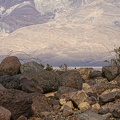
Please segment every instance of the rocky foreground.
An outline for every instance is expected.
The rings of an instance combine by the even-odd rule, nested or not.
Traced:
[[[14,56],[4,58],[0,65],[0,120],[120,120],[120,66],[104,66],[101,71],[97,71],[92,68],[82,68],[73,70],[61,71],[60,70],[56,71],[52,70],[53,71],[48,71],[44,69],[37,63],[33,61],[27,63],[21,64],[18,58]]]

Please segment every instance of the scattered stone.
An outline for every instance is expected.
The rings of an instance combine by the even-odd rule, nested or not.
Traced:
[[[12,118],[13,120],[17,120],[17,118],[18,118],[22,115],[27,116],[25,117],[30,117],[32,113],[31,104],[32,106],[32,100],[30,96],[28,94],[18,90],[12,89],[10,90],[4,90],[0,91],[0,105],[4,107],[9,110],[10,110],[11,114],[12,114]]]
[[[110,81],[114,79],[120,72],[120,67],[118,66],[104,66],[103,65],[102,70],[103,77],[105,77]]]
[[[16,120],[28,120],[27,117],[26,117],[22,115]]]
[[[18,58],[14,56],[9,56],[11,57],[5,57],[7,58],[3,59],[0,65],[0,75],[14,75],[19,73],[20,71],[20,69],[21,63],[20,63]]]
[[[72,108],[66,105],[64,105],[63,112],[63,116],[67,117],[68,116],[72,115],[73,113],[73,112]]]
[[[91,86],[88,91],[90,90],[91,92],[91,90],[95,93],[99,94],[100,96],[100,94],[108,89],[120,88],[117,86],[117,85],[109,83],[99,83],[101,84],[96,84]]]
[[[118,86],[120,87],[120,73],[114,80],[116,81]]]
[[[87,97],[88,97],[86,93],[82,90],[77,92],[73,92],[70,94],[70,98],[73,102],[75,104],[78,106],[80,104],[86,101],[87,101]]]
[[[51,104],[50,106],[49,101],[47,97],[45,97],[45,95],[38,93],[31,93],[30,95],[32,98],[33,103],[32,106],[34,116],[41,116],[41,112],[51,112],[52,111]]]
[[[73,105],[72,101],[69,101],[64,104],[65,105],[66,105],[73,109],[74,109],[74,105]]]
[[[96,113],[90,111],[86,111],[86,112],[79,114],[68,119],[71,120],[105,120],[103,116]]]
[[[114,91],[116,90],[110,91],[105,92],[107,93],[103,92],[99,97],[99,101],[101,105],[102,104],[108,102],[114,101],[116,98],[120,98],[120,89],[118,90]]]
[[[93,79],[94,78],[102,77],[102,72],[101,71],[97,71],[95,70],[91,72],[90,71],[89,78]]]
[[[87,102],[83,102],[79,104],[78,107],[81,111],[85,111],[91,108],[90,104]]]
[[[0,91],[5,90],[7,89],[2,85],[0,83]]]
[[[0,106],[0,120],[10,120],[11,118],[11,112],[7,109],[3,107]]]
[[[69,70],[71,71],[67,71],[61,75],[62,79],[62,86],[64,86],[77,89],[81,90],[82,88],[83,80],[79,72],[75,70]]]
[[[80,73],[80,74],[84,80],[90,79],[89,78],[89,74],[95,70],[92,68],[79,68],[81,69],[77,69]]]
[[[59,99],[61,95],[66,93],[78,91],[78,89],[68,87],[62,86],[60,86],[56,94],[55,95],[56,99]]]
[[[96,84],[99,84],[104,83],[102,84],[106,83],[106,85],[109,81],[108,82],[107,78],[104,78],[100,77],[102,78],[97,78],[93,79],[96,81]]]
[[[21,65],[20,70],[22,74],[26,74],[30,72],[38,72],[43,70],[43,67],[41,65],[34,61],[30,61],[32,62],[28,62]]]
[[[94,104],[93,103],[91,110],[93,112],[99,113],[98,112],[98,111],[100,108],[100,104],[98,103]]]
[[[83,83],[83,90],[87,90],[89,87],[90,89],[90,85],[86,83]]]

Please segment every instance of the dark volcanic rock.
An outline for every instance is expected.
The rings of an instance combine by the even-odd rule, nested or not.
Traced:
[[[20,86],[21,90],[28,93],[32,93],[36,92],[43,93],[43,91],[41,87],[36,85],[35,85],[33,81],[29,80],[26,78],[21,78],[20,82]]]
[[[95,71],[97,70],[90,72],[89,77],[90,78],[102,77],[102,72],[100,71]]]
[[[118,66],[105,66],[102,68],[102,73],[104,78],[105,77],[110,81],[114,79],[120,72],[120,67]]]
[[[9,56],[11,57],[7,57],[4,59],[3,60],[0,65],[0,75],[13,75],[17,74],[20,70],[20,67],[21,63],[20,63],[18,58],[14,56]]]
[[[0,91],[0,105],[4,107],[10,111],[12,115],[12,118],[13,120],[17,120],[18,117],[22,115],[26,116],[27,117],[31,116],[32,112],[31,106],[32,104],[32,100],[30,96],[28,94],[18,90],[14,90],[12,89],[10,90],[6,90]]]
[[[44,92],[52,92],[58,90],[59,86],[60,88],[61,82],[61,78],[56,72],[52,71],[47,71],[43,70],[45,71],[35,72],[29,73],[23,76],[23,78],[27,78],[29,80],[33,81],[33,83],[37,86],[41,87],[42,88]]]
[[[105,120],[103,116],[96,113],[89,111],[87,111],[81,114],[75,115],[69,118],[69,120]]]
[[[15,76],[3,75],[5,76],[1,76],[0,79],[0,84],[2,84],[5,88],[10,89],[19,89],[20,81],[20,79],[19,79],[21,75],[13,75]]]
[[[102,93],[99,97],[99,101],[101,104],[104,103],[114,101],[115,99],[119,99],[120,97],[120,89],[115,90],[117,91],[110,91],[106,93]]]
[[[82,88],[83,80],[79,72],[75,70],[71,70],[69,71],[68,71],[64,73],[61,75],[62,79],[62,86],[70,87],[73,88],[81,90]]]
[[[59,88],[56,94],[55,95],[56,98],[58,99],[61,95],[65,93],[78,91],[78,89],[68,87],[62,86],[60,87]]]
[[[51,112],[52,111],[52,107],[51,109],[48,98],[44,95],[39,93],[32,93],[29,95],[33,98],[32,99],[33,102],[32,107],[35,117],[36,115],[39,116],[37,115],[41,116],[42,112]]]

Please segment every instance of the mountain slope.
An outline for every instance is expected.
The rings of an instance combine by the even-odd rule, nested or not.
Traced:
[[[17,55],[20,59],[38,58],[45,63],[49,63],[53,65],[59,65],[65,63],[71,66],[84,65],[99,65],[103,64],[103,60],[109,59],[114,55],[110,52],[116,47],[120,46],[120,2],[119,0],[62,0],[34,0],[34,3],[32,3],[37,12],[42,16],[50,12],[55,17],[47,21],[47,23],[34,25],[27,27],[21,28],[15,31],[8,36],[1,39],[0,50],[2,57],[12,51],[12,55]]]

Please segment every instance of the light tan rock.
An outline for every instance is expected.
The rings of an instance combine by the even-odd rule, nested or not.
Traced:
[[[89,87],[90,89],[90,85],[86,83],[83,83],[83,90],[87,90]]]
[[[81,111],[85,111],[89,109],[91,107],[89,103],[87,102],[83,102],[79,104],[78,107]]]
[[[81,69],[77,69],[80,73],[83,79],[86,80],[89,78],[90,71],[91,72],[95,71],[94,70],[93,68],[79,68]]]
[[[64,105],[66,103],[66,99],[64,98],[60,98],[59,102],[60,102],[61,105]]]
[[[64,104],[68,106],[73,109],[74,109],[74,107],[72,101],[69,101]]]
[[[100,108],[100,104],[98,103],[94,104],[92,106],[92,111],[97,113]]]
[[[78,105],[81,103],[85,102],[86,101],[88,96],[87,95],[85,92],[86,91],[80,90],[82,91],[72,92],[70,98],[73,102],[74,101],[75,104]]]

